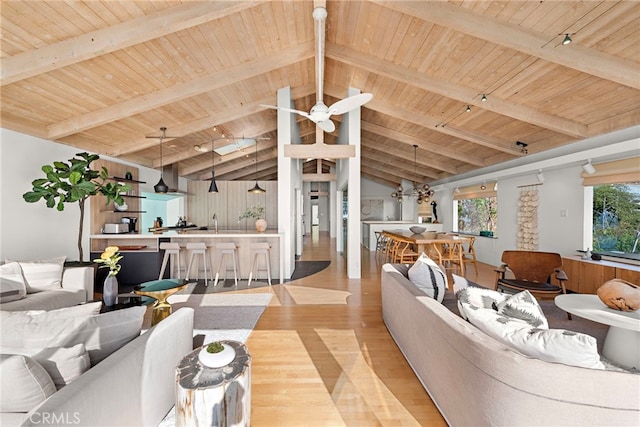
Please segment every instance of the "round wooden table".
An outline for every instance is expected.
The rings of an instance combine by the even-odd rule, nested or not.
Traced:
[[[251,358],[245,345],[237,341],[222,340],[221,342],[232,347],[236,353],[234,360],[227,365],[220,368],[208,368],[201,364],[198,358],[198,354],[203,347],[199,347],[182,359],[176,370],[176,408],[175,412],[176,426],[249,426],[251,409],[251,370],[250,366]]]
[[[555,297],[555,304],[561,309],[577,316],[610,326],[603,345],[603,355],[610,360],[627,368],[640,369],[640,310],[629,312],[620,311],[609,308],[595,294],[563,294]]]

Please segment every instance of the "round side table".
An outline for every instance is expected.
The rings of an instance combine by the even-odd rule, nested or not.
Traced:
[[[198,355],[202,347],[197,348],[182,359],[176,370],[176,406],[175,412],[176,426],[249,426],[251,409],[251,370],[250,366],[251,358],[245,345],[237,341],[222,340],[221,342],[230,346],[234,349],[236,354],[234,360],[227,365],[220,368],[207,368],[199,362]]]

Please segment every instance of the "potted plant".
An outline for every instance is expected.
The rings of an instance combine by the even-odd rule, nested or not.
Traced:
[[[256,219],[255,225],[258,232],[264,232],[267,227],[267,221],[263,218],[265,210],[261,203],[260,204],[247,208],[239,217],[239,222],[245,219],[252,218]]]
[[[104,195],[107,199],[107,204],[112,201],[120,205],[125,204],[121,194],[129,190],[129,185],[122,184],[108,180],[108,171],[104,166],[101,171],[91,170],[91,163],[100,157],[97,155],[84,152],[76,154],[75,158],[69,159],[68,163],[57,161],[50,165],[44,165],[41,169],[46,177],[35,179],[32,183],[33,189],[23,194],[23,198],[26,202],[34,203],[44,198],[47,207],[51,208],[56,207],[58,211],[64,211],[64,203],[78,203],[80,210],[80,216],[77,245],[79,253],[79,261],[84,262],[82,244],[85,203],[89,197],[99,194]]]
[[[219,341],[216,341],[203,346],[198,355],[199,361],[205,366],[211,368],[219,368],[227,365],[235,359],[235,351],[233,347]]]

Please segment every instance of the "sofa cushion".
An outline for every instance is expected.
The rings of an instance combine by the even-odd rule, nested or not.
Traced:
[[[65,256],[39,261],[18,261],[26,284],[27,293],[37,292],[47,290],[61,288],[62,274],[66,257]],[[14,261],[6,260],[7,264]]]
[[[422,253],[416,262],[409,268],[408,275],[411,282],[429,296],[435,299],[441,303],[448,285],[446,275],[438,265],[430,258],[426,254]]]
[[[528,323],[533,327],[544,329],[549,329],[547,320],[542,310],[535,297],[527,290],[509,296],[501,302],[496,302],[494,307],[498,312],[507,316],[517,318],[523,320]]]
[[[503,302],[507,297],[506,295],[500,292],[485,288],[474,286],[468,286],[460,288],[456,293],[456,297],[458,301],[458,309],[462,318],[469,320],[465,309],[465,305],[469,305],[475,307],[487,309],[491,309],[495,304]],[[454,275],[455,285],[456,288],[461,279]]]
[[[527,356],[546,361],[587,368],[604,369],[598,353],[596,339],[588,335],[561,329],[546,329],[534,328],[528,323],[523,320],[506,316],[492,309],[480,308],[463,303],[464,310],[468,317],[469,322],[488,335]]]
[[[4,303],[18,300],[24,298],[26,295],[26,286],[20,266],[17,262],[12,262],[0,266],[0,303]]]
[[[11,322],[16,332],[7,338],[2,334],[0,341],[3,347],[10,347],[43,349],[51,347],[69,347],[82,343],[88,352],[92,366],[99,362],[131,340],[139,335],[146,310],[146,306],[139,306],[95,315],[55,318],[48,318],[48,314],[34,315],[32,321],[26,322]],[[9,324],[4,319],[2,325]]]
[[[20,355],[12,355],[0,354],[0,395],[3,397],[0,400],[0,412],[27,412],[42,402],[51,395],[56,392],[56,388],[52,380],[45,369],[28,356]]]

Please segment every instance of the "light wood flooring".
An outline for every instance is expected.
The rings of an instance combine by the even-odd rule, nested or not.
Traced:
[[[328,234],[315,232],[305,237],[302,260],[332,260],[328,268],[314,275],[273,287],[248,290],[240,292],[273,292],[274,296],[246,343],[252,356],[252,426],[436,426],[447,425],[406,361],[385,327],[381,314],[380,275],[381,261],[377,261],[374,253],[362,250],[362,279],[356,280],[346,278],[346,261],[343,255],[335,252],[335,239],[330,239]],[[490,283],[493,278],[492,267],[480,264],[480,277],[476,278],[472,268],[467,275],[471,280]]]

